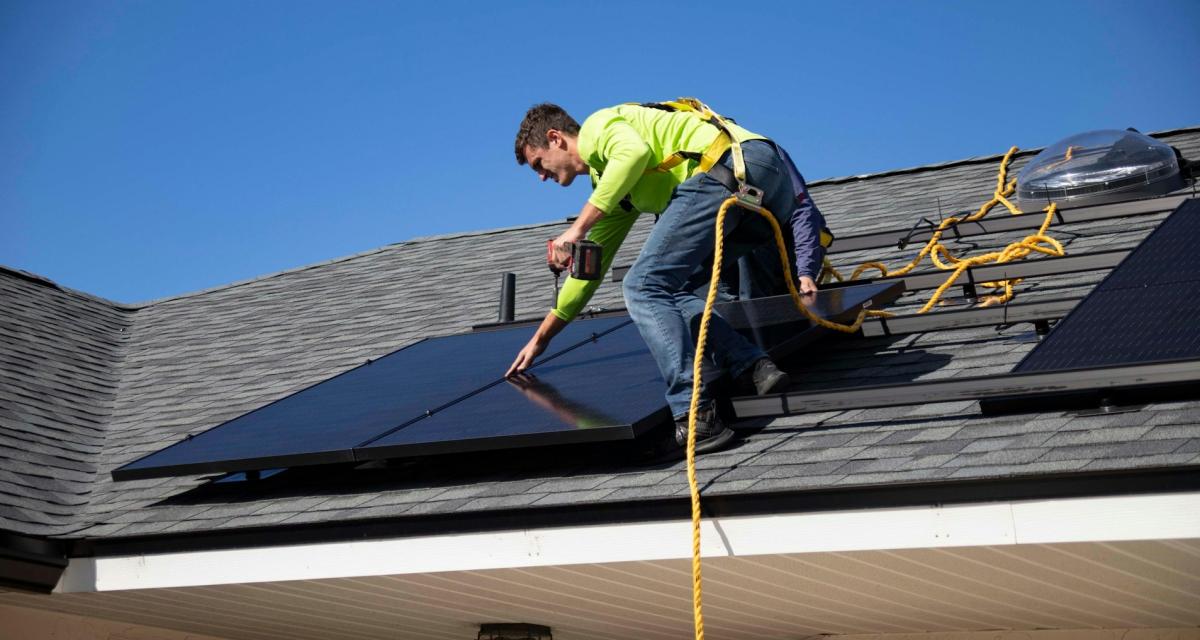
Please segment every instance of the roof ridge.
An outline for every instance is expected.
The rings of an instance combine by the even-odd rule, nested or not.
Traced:
[[[422,236],[403,241],[392,243],[379,247],[310,264],[285,269],[195,291],[143,301],[129,306],[139,309],[166,302],[197,296],[247,285],[270,279],[352,260],[415,244],[456,238],[492,235],[562,223],[556,222],[546,222],[484,230],[460,232],[440,235]]]
[[[974,156],[962,159],[898,169],[885,170],[881,172],[826,178],[808,182],[806,186],[813,187],[827,185],[841,184],[858,181],[938,170],[949,168],[994,162],[1004,157],[1004,153],[981,156]],[[1186,133],[1200,132],[1200,125],[1150,132],[1150,137],[1162,137]],[[1043,150],[1044,146],[1018,151],[1013,158],[1035,154]]]
[[[63,286],[46,277],[22,270],[0,265],[0,271],[25,280],[71,292],[127,310],[134,311],[161,303],[183,299],[247,285],[270,279],[372,255],[406,245],[459,238],[486,236],[560,224],[563,222],[541,222],[482,230],[468,231],[417,237],[352,254],[341,256],[318,262],[294,267],[189,292],[131,303],[119,302]],[[858,175],[827,178],[808,182],[809,188],[901,175],[993,162],[1001,158],[1006,154],[993,154],[912,167]],[[1161,137],[1185,133],[1200,132],[1200,125],[1151,132],[1148,136]],[[1020,151],[1013,157],[1020,157],[1040,152],[1044,147]]]
[[[6,276],[26,281],[36,285],[58,290],[64,293],[79,296],[95,302],[103,303],[121,311],[136,311],[140,306],[115,301],[80,290],[65,286],[45,276],[25,270],[0,264],[0,276]]]

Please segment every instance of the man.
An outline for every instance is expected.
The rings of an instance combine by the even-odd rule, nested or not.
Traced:
[[[578,176],[590,175],[595,188],[571,227],[553,241],[553,258],[557,266],[566,268],[570,245],[587,238],[603,246],[602,272],[606,272],[639,212],[662,214],[622,284],[627,308],[667,382],[666,398],[675,420],[676,443],[684,445],[687,435],[695,342],[694,333],[706,303],[695,291],[707,283],[710,275],[701,267],[712,258],[715,236],[714,218],[721,203],[731,195],[731,189],[691,160],[669,167],[659,165],[678,151],[699,154],[709,151],[722,130],[693,113],[629,104],[598,110],[581,125],[555,104],[540,104],[528,110],[516,137],[515,152],[518,164],[528,164],[540,177],[568,187]],[[767,139],[727,122],[727,133],[742,144],[747,183],[764,191],[763,204],[786,227],[798,205],[790,163]],[[737,378],[752,382],[758,394],[781,392],[790,382],[761,351],[714,314],[710,324],[709,342],[714,362]],[[558,299],[527,345],[520,351],[506,375],[522,372],[544,351],[553,337],[582,309],[600,282],[568,278]],[[725,258],[731,261],[775,240],[758,214],[740,210],[727,216]],[[696,418],[697,452],[713,451],[730,441],[734,433],[722,424],[707,391],[703,390]],[[804,295],[816,293],[813,271],[799,273],[799,288]],[[808,234],[796,252],[811,257],[819,242],[816,234]],[[728,151],[720,161],[727,168],[733,165]],[[753,238],[750,244],[735,242],[740,235]]]

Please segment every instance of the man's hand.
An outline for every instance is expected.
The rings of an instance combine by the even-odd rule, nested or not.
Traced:
[[[570,246],[575,244],[584,239],[585,235],[573,226],[552,241],[552,245],[554,249],[551,259],[554,267],[560,270],[564,270],[569,267],[571,256]]]
[[[808,276],[799,276],[798,291],[801,295],[815,295],[818,289],[814,279]]]
[[[531,366],[533,362],[547,347],[553,338],[568,324],[552,313],[548,313],[534,335],[521,350],[512,364],[505,374],[506,379],[516,373],[521,373]]]
[[[537,356],[544,352],[549,343],[549,340],[541,340],[536,334],[520,351],[510,367],[505,374],[506,378],[523,372],[532,365]]]
[[[556,269],[563,270],[568,269],[571,253],[568,245],[574,245],[585,239],[589,230],[605,213],[590,203],[585,204],[573,224],[559,236],[552,241],[553,255],[548,257]]]

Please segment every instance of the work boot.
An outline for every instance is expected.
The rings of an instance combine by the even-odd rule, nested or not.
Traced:
[[[751,367],[737,377],[737,383],[740,388],[748,389],[752,388],[757,395],[781,393],[787,390],[791,383],[789,374],[777,368],[769,358],[763,357],[755,362]]]
[[[696,443],[695,450],[696,454],[717,450],[725,445],[734,437],[735,433],[723,424],[712,402],[703,405],[697,410],[696,429]],[[675,419],[675,443],[686,450],[689,424],[688,415]]]

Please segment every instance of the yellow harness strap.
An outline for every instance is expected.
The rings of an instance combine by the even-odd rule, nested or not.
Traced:
[[[725,119],[697,99],[688,97],[682,97],[676,100],[653,103],[628,103],[632,104],[671,111],[691,113],[718,128],[720,132],[706,150],[698,156],[694,152],[678,151],[666,157],[655,167],[648,168],[645,172],[667,172],[686,161],[693,160],[698,161],[697,172],[708,172],[726,152],[732,149],[734,165],[734,175],[740,184],[745,184],[745,165],[740,144],[732,135],[726,123]]]

